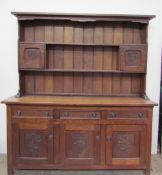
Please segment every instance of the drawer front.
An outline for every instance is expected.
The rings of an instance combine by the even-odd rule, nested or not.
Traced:
[[[138,109],[140,110],[132,109],[122,110],[118,109],[120,110],[114,110],[106,111],[106,118],[111,118],[113,119],[118,118],[123,119],[130,118],[134,119],[132,118],[139,119],[146,119],[147,117],[147,112],[146,110],[142,110]]]
[[[59,114],[60,118],[63,119],[100,119],[101,117],[101,112],[99,111],[93,111],[77,110],[62,110],[64,111],[60,111]]]
[[[47,118],[51,118],[53,117],[53,113],[52,110],[45,110],[37,109],[39,110],[35,109],[14,109],[13,112],[13,116],[16,117],[26,117],[24,118],[29,117],[37,117],[41,118],[41,117],[45,118],[43,117]]]

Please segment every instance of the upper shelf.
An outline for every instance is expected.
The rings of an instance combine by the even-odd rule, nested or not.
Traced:
[[[41,72],[59,72],[64,73],[62,72],[71,73],[118,73],[122,74],[120,73],[126,74],[130,73],[132,74],[139,73],[137,74],[144,73],[144,71],[128,71],[112,70],[105,70],[99,69],[101,70],[97,69],[62,69],[64,68],[60,69],[51,69],[47,68],[43,69],[30,69],[20,68],[20,71],[26,71]]]
[[[63,43],[59,42],[24,42],[22,41],[19,43],[24,44],[34,44],[34,43],[38,44],[53,45],[68,46],[93,46],[108,47],[116,47],[123,46],[127,46],[128,44],[119,44],[107,43],[79,43],[71,42],[73,43],[61,42]],[[132,46],[136,46],[138,44],[129,44],[130,45]],[[142,46],[144,46],[147,44],[139,44],[138,45]]]
[[[61,45],[65,46],[63,45],[68,46],[106,46],[104,47],[111,46],[117,46],[118,48],[119,44],[110,44],[96,43],[77,43],[73,42],[71,43],[61,42],[63,43],[56,42],[19,42],[23,44],[24,43],[24,44],[29,43],[29,44],[32,43],[36,43],[50,45]]]
[[[150,19],[154,18],[156,16],[154,15],[141,15],[123,14],[116,14],[118,15],[110,14],[89,14],[83,13],[85,14],[73,13],[63,13],[65,14],[59,13],[44,13],[22,12],[10,12],[14,15],[20,20],[33,20],[37,19],[54,20],[66,20],[70,21],[87,22],[104,21],[126,21],[144,23],[148,23]]]

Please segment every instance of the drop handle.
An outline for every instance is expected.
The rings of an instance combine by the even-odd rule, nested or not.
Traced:
[[[49,134],[48,137],[49,140],[53,140],[53,136],[54,138],[53,134]]]
[[[111,142],[111,136],[106,136],[106,140],[109,142]]]
[[[51,114],[49,112],[45,112],[45,115],[48,116]]]
[[[96,112],[92,112],[92,117],[96,118],[97,117],[97,113]]]
[[[21,115],[21,111],[17,111],[16,113],[18,117],[19,116]]]
[[[117,113],[116,112],[112,112],[111,115],[112,119],[113,118],[117,117]]]
[[[100,140],[100,136],[96,136],[96,141],[99,141]]]
[[[64,116],[66,117],[70,114],[68,112],[64,112]]]
[[[138,115],[139,118],[143,118],[144,117],[144,113],[143,112],[139,112]]]

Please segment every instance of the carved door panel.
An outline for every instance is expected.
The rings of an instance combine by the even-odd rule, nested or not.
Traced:
[[[61,130],[61,151],[63,163],[63,165],[78,166],[82,166],[99,164],[100,162],[100,126],[91,124],[93,125],[87,124],[89,125],[83,124],[63,124]]]
[[[53,135],[53,126],[48,123],[50,122],[46,119],[42,119],[38,118],[40,119],[28,119],[14,120],[13,123],[13,143],[14,149],[13,147],[14,157],[14,161],[16,165],[20,165],[31,166],[33,167],[36,164],[44,163],[45,164],[52,163],[53,161],[54,150],[53,149],[54,140]]]
[[[30,69],[35,68],[35,69],[44,68],[45,64],[45,53],[44,55],[45,50],[45,46],[43,44],[37,43],[33,44],[29,43],[23,44],[25,43],[21,43],[20,46],[20,68]]]
[[[145,158],[146,134],[146,129],[144,125],[111,125],[113,126],[108,126],[106,132],[106,161],[108,165],[117,166],[127,166],[131,165],[140,166],[144,165]]]
[[[147,49],[146,45],[132,45],[134,46],[127,45],[123,45],[125,46],[120,46],[119,55],[120,64],[120,68],[122,71],[126,71],[130,72],[128,71],[139,72],[145,72],[146,68],[146,49]]]

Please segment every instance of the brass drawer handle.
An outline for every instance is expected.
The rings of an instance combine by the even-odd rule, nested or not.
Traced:
[[[118,114],[115,112],[111,112],[111,116],[112,118],[116,118]]]
[[[144,113],[143,112],[139,112],[138,115],[139,118],[143,118],[144,117]]]
[[[66,117],[70,115],[69,114],[68,112],[64,112],[64,116]]]
[[[97,113],[96,112],[92,112],[92,117],[96,118],[97,117]]]
[[[21,115],[21,111],[17,111],[16,113],[18,117],[19,116]]]
[[[46,117],[47,116],[50,116],[50,113],[49,112],[45,112]]]
[[[99,141],[100,140],[100,136],[96,136],[96,141]]]

